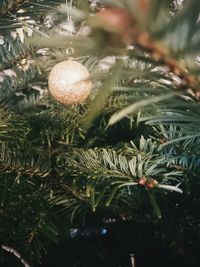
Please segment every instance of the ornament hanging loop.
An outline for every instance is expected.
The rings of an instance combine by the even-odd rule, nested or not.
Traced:
[[[73,48],[71,47],[70,47],[66,49],[66,54],[69,56],[73,56],[75,52]]]

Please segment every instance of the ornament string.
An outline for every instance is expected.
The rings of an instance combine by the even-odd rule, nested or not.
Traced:
[[[70,0],[71,1],[66,0],[66,5],[68,8],[67,17],[67,21],[70,25],[71,22],[71,24],[73,23],[72,18],[72,17],[71,13],[73,4],[72,2],[74,1]],[[75,51],[74,51],[73,47],[70,47],[66,49],[66,53],[69,57],[70,56],[74,55]],[[70,36],[73,36],[73,30],[71,29],[69,33]]]
[[[11,253],[16,257],[19,259],[20,259],[21,263],[25,266],[23,267],[30,267],[30,266],[24,258],[22,257],[20,253],[13,248],[12,248],[8,246],[2,245],[2,249],[6,251],[7,252]]]
[[[68,23],[72,22],[71,9],[72,11],[72,2],[74,1],[70,0],[68,4],[68,0],[66,0],[66,6],[69,6],[69,11],[67,13],[67,21]],[[72,30],[70,33],[71,37],[72,35]]]

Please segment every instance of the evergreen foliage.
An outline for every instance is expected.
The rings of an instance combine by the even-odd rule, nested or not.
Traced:
[[[166,227],[161,230],[164,244],[175,251],[182,248],[189,253],[183,244],[179,244],[180,233],[179,229],[173,229],[172,225],[181,222],[181,231],[184,232],[189,222],[199,241],[199,215],[197,211],[199,203],[199,170],[200,160],[199,156],[200,140],[199,100],[200,70],[199,66],[200,32],[200,0],[186,0],[181,3],[171,0],[162,1],[158,0],[85,1],[43,0],[0,0],[0,7],[0,243],[1,247],[0,256],[3,266],[19,266],[24,262],[5,251],[4,245],[14,249],[32,266],[42,261],[42,257],[55,242],[67,239],[67,232],[75,225],[81,225],[87,216],[99,215],[99,222],[108,214],[114,214],[118,219],[136,222],[154,222]],[[62,105],[49,96],[47,82],[49,72],[55,64],[72,57],[83,64],[90,72],[94,87],[92,93],[85,103],[68,107]],[[111,18],[120,14],[124,14],[118,24],[113,26]],[[102,7],[111,12],[107,18],[98,14]],[[198,266],[199,260],[193,254],[194,266]],[[128,21],[128,25],[123,26],[123,21]],[[105,256],[97,253],[97,258]],[[105,266],[113,266],[108,261]]]

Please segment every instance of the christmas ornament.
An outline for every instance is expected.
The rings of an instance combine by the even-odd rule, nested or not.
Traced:
[[[48,83],[49,89],[50,94],[58,101],[66,105],[70,105],[80,103],[84,101],[89,95],[91,91],[92,87],[92,83],[90,79],[90,75],[87,69],[81,64],[75,61],[71,60],[66,60],[68,61],[63,61],[55,65],[51,71],[49,75]]]

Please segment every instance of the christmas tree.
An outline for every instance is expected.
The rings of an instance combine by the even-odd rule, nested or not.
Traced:
[[[200,237],[199,193],[200,185],[199,173],[200,157],[199,89],[200,81],[199,55],[200,45],[200,0],[181,1],[167,0],[106,0],[102,1],[76,0],[72,1],[56,0],[0,0],[0,203],[0,266],[38,266],[56,245],[74,238],[79,238],[78,258],[70,263],[66,261],[64,266],[131,266],[129,262],[117,262],[108,257],[99,237],[85,247],[84,237],[106,235],[110,225],[124,224],[127,232],[120,230],[118,234],[125,244],[131,232],[143,234],[142,241],[148,248],[148,230],[144,225],[155,227],[154,239],[160,242],[172,259],[176,259],[176,266],[199,266],[200,260],[198,253]],[[143,247],[137,241],[134,248],[126,249],[130,252],[135,249],[143,256]],[[146,257],[157,257],[157,251],[146,248]],[[164,259],[158,266],[170,266]],[[68,256],[72,253],[68,247]],[[57,262],[55,266],[63,266]]]

